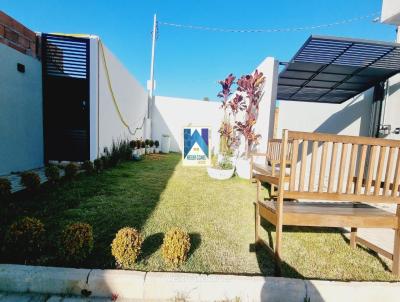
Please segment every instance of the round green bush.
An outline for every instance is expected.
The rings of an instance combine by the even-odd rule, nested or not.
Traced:
[[[137,141],[133,140],[129,142],[129,145],[131,149],[135,149],[136,147],[136,142]]]
[[[4,178],[0,178],[0,201],[8,199],[11,195],[11,183],[9,179]]]
[[[68,225],[64,230],[61,237],[61,243],[60,250],[63,257],[68,263],[79,264],[83,262],[90,254],[92,252],[94,240],[93,237],[93,231],[92,226],[86,223],[79,222]]]
[[[48,165],[50,166],[46,166],[45,170],[45,174],[49,182],[54,183],[56,183],[60,178],[60,170],[57,166],[53,165]]]
[[[162,248],[162,255],[165,262],[169,265],[176,266],[180,265],[186,261],[190,248],[191,244],[190,243],[190,237],[186,231],[176,227],[169,230],[164,237]]]
[[[40,187],[40,178],[38,174],[32,171],[29,171],[21,173],[20,178],[20,183],[29,191],[37,191]]]
[[[40,256],[44,243],[45,228],[42,222],[38,219],[31,217],[24,217],[11,225],[5,235],[4,244],[7,255],[19,262],[28,263],[35,262]]]
[[[65,176],[67,179],[71,179],[75,178],[78,172],[79,168],[77,164],[72,162],[66,165],[64,169],[65,171]]]
[[[141,246],[143,241],[141,234],[135,229],[130,227],[124,227],[118,231],[111,245],[111,250],[112,254],[115,258],[118,267],[125,269],[132,269],[141,250]]]
[[[97,158],[99,159],[95,159],[93,163],[94,163],[94,168],[98,173],[104,169],[103,162],[101,158]]]
[[[86,172],[88,174],[92,174],[94,171],[94,166],[93,162],[87,160],[83,162],[82,167]]]

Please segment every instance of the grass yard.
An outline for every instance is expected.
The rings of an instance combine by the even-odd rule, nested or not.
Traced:
[[[137,264],[137,270],[154,271],[162,271],[171,270],[163,262],[160,249],[164,233],[173,226],[178,226],[186,229],[190,233],[192,246],[188,261],[178,270],[188,272],[250,274],[274,275],[274,262],[266,251],[254,248],[254,215],[255,185],[247,181],[234,178],[227,181],[217,181],[209,178],[204,168],[182,167],[179,154],[155,155],[138,162],[126,162],[113,169],[92,176],[80,175],[75,181],[63,183],[55,187],[45,187],[42,192],[33,198],[28,198],[21,193],[12,207],[2,214],[3,233],[6,225],[12,223],[17,217],[29,215],[39,218],[45,223],[49,244],[45,255],[39,264],[52,265],[63,265],[62,259],[57,258],[57,242],[61,229],[69,222],[81,221],[89,223],[93,226],[95,238],[94,250],[84,266],[96,268],[115,268],[114,260],[111,255],[110,244],[116,232],[124,226],[131,226],[139,229],[145,237],[141,255]],[[388,266],[373,253],[363,248],[351,249],[341,233],[336,229],[297,228],[284,228],[283,243],[284,262],[283,276],[289,277],[340,280],[397,280],[390,273]],[[7,262],[7,252],[3,251],[1,262]],[[264,225],[268,230],[273,230],[272,226]]]

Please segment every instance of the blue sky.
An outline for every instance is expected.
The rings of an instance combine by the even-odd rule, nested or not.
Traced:
[[[316,0],[298,1],[290,0],[268,1],[252,1],[180,0],[115,1],[97,0],[51,0],[30,1],[24,0],[0,0],[0,9],[35,31],[48,32],[90,33],[99,35],[105,43],[144,86],[149,76],[153,14],[157,13],[159,21],[176,23],[238,29],[249,28],[284,28],[323,24],[379,12],[381,8],[381,0]],[[395,27],[372,22],[370,19],[318,30],[283,33],[222,33],[181,29],[163,26],[159,26],[159,37],[157,41],[155,73],[157,84],[156,94],[168,96],[215,99],[219,88],[216,81],[223,78],[230,72],[239,75],[250,72],[267,56],[273,56],[282,61],[288,61],[310,34],[317,34],[391,41],[395,40]]]

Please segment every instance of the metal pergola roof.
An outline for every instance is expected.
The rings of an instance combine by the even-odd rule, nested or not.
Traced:
[[[394,43],[321,36],[311,36],[300,49],[279,75],[278,86],[278,100],[302,101],[328,103],[341,103],[372,87],[378,83],[400,72],[400,44]]]

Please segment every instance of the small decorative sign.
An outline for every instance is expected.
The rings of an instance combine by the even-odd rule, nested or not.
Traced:
[[[189,126],[183,128],[183,164],[187,166],[205,166],[210,165],[211,160],[210,147],[211,130],[210,127],[195,127]]]

